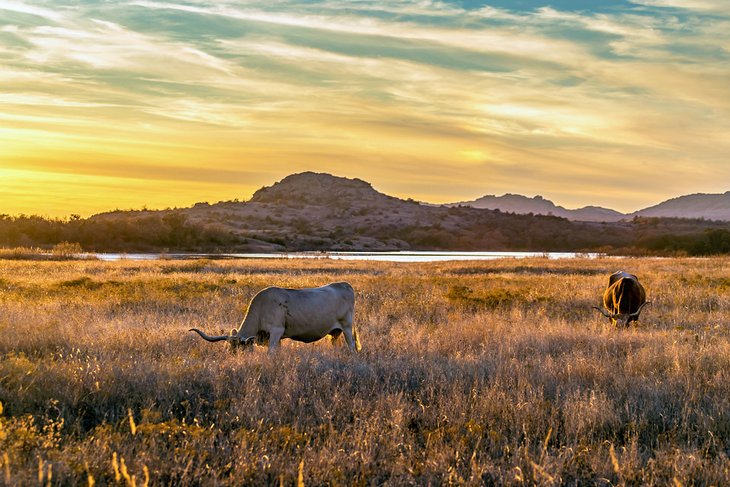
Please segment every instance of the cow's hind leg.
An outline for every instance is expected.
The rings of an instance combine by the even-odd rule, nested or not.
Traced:
[[[351,329],[345,329],[344,332],[345,339],[348,347],[352,352],[356,351],[356,347],[354,338]]]

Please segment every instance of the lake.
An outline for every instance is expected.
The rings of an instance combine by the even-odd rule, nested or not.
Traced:
[[[158,260],[165,259],[176,260],[199,259],[318,259],[405,262],[403,263],[479,260],[491,260],[507,258],[528,258],[541,257],[549,259],[596,258],[604,255],[595,253],[551,252],[480,252],[438,251],[403,251],[381,252],[355,252],[333,251],[331,252],[302,252],[280,253],[237,253],[215,254],[183,253],[94,253],[82,254],[87,257],[95,257],[104,261],[135,260]]]

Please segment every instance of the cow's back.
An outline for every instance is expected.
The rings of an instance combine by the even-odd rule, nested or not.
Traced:
[[[316,288],[294,289],[287,289],[287,324],[296,326],[300,325],[311,326],[312,323],[329,322],[344,318],[348,312],[352,312],[354,304],[354,291],[351,285],[345,282],[339,282]]]
[[[621,279],[630,279],[634,280],[638,283],[638,277],[630,273],[623,271],[618,271],[614,273],[609,277],[609,282],[608,286],[611,286]]]
[[[638,281],[636,277],[627,273],[622,273],[628,276],[620,276],[611,282],[604,295],[604,306],[613,313],[618,314],[626,314],[636,312],[641,304],[645,301],[645,292],[642,285]],[[618,274],[616,272],[611,278]]]

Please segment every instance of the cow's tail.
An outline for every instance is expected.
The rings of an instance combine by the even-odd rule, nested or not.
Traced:
[[[359,352],[362,350],[362,346],[356,329],[353,325],[352,333],[353,331],[353,336],[355,344],[356,351]]]

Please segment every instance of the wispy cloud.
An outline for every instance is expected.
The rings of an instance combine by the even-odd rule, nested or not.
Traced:
[[[55,9],[41,7],[20,1],[8,0],[4,0],[0,6],[0,10],[7,12],[25,14],[30,16],[39,17],[51,21],[56,22],[60,21],[64,18],[62,13]]]
[[[703,12],[715,12],[727,15],[728,13],[728,6],[726,2],[722,0],[632,0],[632,2],[641,5],[656,7],[664,7],[698,11]]]

